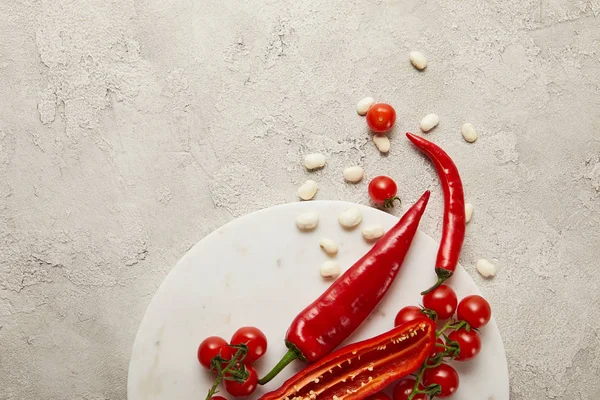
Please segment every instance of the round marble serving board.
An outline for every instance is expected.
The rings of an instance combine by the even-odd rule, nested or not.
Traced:
[[[359,227],[350,231],[343,230],[337,220],[338,213],[352,206],[359,206],[364,216],[362,226],[381,223],[387,230],[397,222],[398,218],[374,208],[340,201],[313,201],[286,204],[259,211],[239,218],[214,231],[189,250],[170,272],[155,294],[144,316],[135,340],[130,361],[128,381],[128,400],[203,400],[212,380],[197,362],[196,349],[201,340],[210,335],[220,335],[228,340],[237,328],[247,325],[257,326],[266,334],[269,341],[268,353],[255,364],[262,376],[285,353],[284,336],[289,324],[299,311],[323,292],[331,284],[320,276],[319,267],[329,257],[319,248],[319,240],[325,237],[333,239],[340,247],[337,258],[344,271],[372,247],[362,238]],[[384,299],[370,317],[348,341],[353,342],[371,337],[391,329],[396,312],[403,306],[420,302],[419,291],[435,282],[434,265],[438,243],[422,232],[418,232],[396,281]],[[506,357],[501,337],[494,319],[481,332],[483,345],[480,355],[472,361],[453,364],[460,374],[460,387],[452,400],[509,400],[509,384]],[[480,291],[460,265],[450,283],[460,298]],[[300,232],[295,225],[297,214],[315,210],[321,215],[318,227],[313,232]],[[304,364],[296,362],[264,388],[260,388],[251,398],[276,388]],[[221,395],[230,398],[223,389]]]

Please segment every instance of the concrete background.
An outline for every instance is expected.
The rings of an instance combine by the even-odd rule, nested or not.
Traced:
[[[329,155],[329,166],[311,176],[321,184],[317,198],[367,202],[366,181],[354,187],[343,183],[341,169],[359,163],[370,176],[386,173],[397,179],[404,202],[410,203],[427,187],[435,192],[421,228],[432,236],[440,237],[442,200],[434,169],[410,147],[401,133],[417,129],[420,118],[431,111],[440,115],[441,123],[428,137],[443,146],[456,160],[475,211],[461,260],[491,302],[505,341],[510,369],[512,399],[597,399],[600,395],[599,325],[600,307],[600,0],[296,1],[237,1],[227,5],[215,0],[0,0],[0,399],[125,400],[128,358],[138,323],[157,286],[185,251],[212,230],[245,213],[296,199],[296,187],[308,176],[301,163],[303,153],[317,151]],[[400,117],[389,156],[379,156],[362,119],[355,114],[355,103],[367,94],[394,105]],[[495,260],[500,270],[495,279],[486,282],[477,275],[473,264],[481,257]],[[421,50],[431,62],[422,74],[407,62],[410,50]],[[460,125],[471,121],[481,136],[472,146],[461,139]]]

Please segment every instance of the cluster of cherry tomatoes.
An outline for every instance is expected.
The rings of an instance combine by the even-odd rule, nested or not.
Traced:
[[[455,359],[457,361],[466,361],[475,357],[481,351],[481,340],[477,329],[484,327],[489,321],[491,317],[491,308],[488,302],[482,297],[478,295],[471,295],[464,298],[459,303],[456,294],[453,289],[446,285],[441,286],[422,297],[423,307],[409,306],[402,308],[398,313],[395,319],[396,326],[423,316],[424,312],[440,321],[448,320],[456,314],[456,323],[446,325],[451,331],[447,336],[448,340],[457,343],[459,347],[459,352]],[[447,364],[443,363],[438,366],[424,370],[421,384],[423,388],[432,385],[440,385],[441,391],[436,397],[447,397],[451,395],[458,389],[459,377],[455,369]],[[407,400],[415,385],[415,378],[408,378],[400,381],[394,389],[394,400]],[[430,360],[443,350],[444,341],[441,334],[438,340],[438,344],[430,356]],[[422,394],[415,395],[412,400],[426,400],[426,396]]]
[[[230,379],[225,374],[224,381],[224,385],[225,389],[231,396],[236,397],[248,396],[254,392],[258,384],[258,375],[252,364],[264,355],[267,350],[267,339],[263,332],[254,327],[242,327],[234,333],[229,343],[223,338],[216,336],[212,336],[203,340],[199,346],[197,354],[198,360],[202,366],[211,371],[215,371],[214,360],[218,357],[223,360],[221,363],[223,369],[234,357],[237,351],[234,346],[243,344],[247,346],[247,351],[244,357],[239,360],[238,370],[241,365],[248,372],[247,379],[241,381]],[[213,396],[211,400],[227,400],[220,396]]]
[[[464,361],[471,359],[481,351],[481,340],[477,331],[488,323],[491,317],[491,309],[489,304],[482,296],[472,295],[463,298],[459,304],[456,294],[453,289],[446,285],[442,285],[433,291],[423,296],[423,308],[415,306],[406,306],[399,311],[395,319],[395,326],[421,318],[426,314],[440,321],[448,320],[456,314],[456,323],[445,326],[462,326],[454,330],[447,336],[449,340],[458,343],[459,353],[455,360]],[[441,398],[450,396],[458,389],[459,381],[458,373],[450,365],[443,363],[438,366],[424,370],[419,388],[425,388],[431,385],[439,385],[442,391],[435,396]],[[408,400],[415,387],[415,377],[408,377],[399,381],[395,386],[393,392],[393,400]],[[444,340],[440,337],[437,342],[441,346],[436,346],[430,355],[430,360],[443,350]],[[391,400],[389,396],[382,392],[370,396],[365,400]],[[427,400],[427,396],[423,394],[417,394],[411,399],[416,400]]]

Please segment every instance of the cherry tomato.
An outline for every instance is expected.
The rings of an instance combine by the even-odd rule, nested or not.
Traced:
[[[433,358],[438,354],[444,352],[445,349],[442,347],[437,345],[438,344],[445,345],[445,344],[444,340],[440,337],[436,339],[436,346],[435,344],[434,346],[431,353],[430,352],[430,357]]]
[[[423,376],[423,386],[426,387],[435,384],[441,385],[441,392],[435,396],[438,397],[447,397],[453,394],[458,389],[459,383],[459,376],[455,369],[447,364],[441,364],[440,366],[428,369],[425,370]]]
[[[389,396],[382,392],[378,392],[365,398],[365,400],[391,400]]]
[[[213,358],[220,355],[223,359],[231,359],[233,355],[232,349],[229,347],[227,342],[223,338],[215,336],[210,336],[202,341],[198,349],[197,356],[199,361],[201,365],[208,369],[212,368],[211,367],[211,363]]]
[[[397,190],[397,185],[390,177],[386,176],[378,176],[373,178],[369,184],[368,190],[371,200],[378,205],[382,205],[391,206],[396,198]]]
[[[465,361],[473,358],[480,352],[481,348],[481,340],[479,334],[473,329],[468,331],[465,329],[460,329],[450,333],[448,336],[450,340],[458,342],[460,349],[459,356],[455,359],[458,361]]]
[[[421,317],[424,317],[424,314],[421,313],[421,308],[416,306],[406,306],[401,309],[397,314],[394,322],[394,326],[398,326],[405,323],[410,322]]]
[[[415,382],[415,378],[408,378],[402,380],[398,382],[394,388],[393,393],[393,400],[408,400],[411,393],[413,389]],[[418,394],[413,397],[413,400],[426,400],[427,398],[425,394]]]
[[[221,396],[213,396],[212,395],[211,400],[227,400],[227,399]]]
[[[248,347],[248,352],[244,361],[244,363],[249,364],[253,363],[265,354],[267,350],[267,341],[266,337],[262,331],[255,327],[242,327],[234,333],[231,340],[231,344],[246,344]]]
[[[471,295],[462,299],[457,308],[457,318],[462,321],[463,320],[467,322],[473,328],[480,328],[486,325],[489,321],[491,317],[491,308],[488,302],[482,297],[478,295]]]
[[[442,285],[423,296],[423,306],[436,312],[439,320],[446,320],[452,317],[456,310],[458,301],[455,293],[453,289],[446,285]]]
[[[246,365],[246,369],[248,370],[249,374],[248,378],[244,382],[240,383],[232,380],[225,380],[224,385],[227,392],[234,397],[242,397],[247,396],[251,394],[256,390],[258,383],[258,376],[256,371],[253,367]]]
[[[367,124],[372,131],[378,133],[383,133],[389,131],[393,126],[395,122],[396,118],[396,113],[394,109],[391,105],[383,103],[378,103],[371,106],[368,111],[366,115]]]

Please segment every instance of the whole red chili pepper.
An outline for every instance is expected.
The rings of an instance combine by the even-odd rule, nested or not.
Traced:
[[[465,235],[466,228],[464,194],[462,183],[456,166],[448,154],[435,144],[408,132],[405,134],[413,144],[430,158],[436,169],[440,179],[444,195],[444,215],[441,241],[437,256],[435,270],[438,277],[436,284],[421,294],[426,294],[438,287],[445,281],[451,277],[457,266]]]
[[[427,358],[436,342],[436,323],[428,318],[420,318],[397,327],[376,337],[349,345],[339,349],[317,363],[312,364],[289,379],[277,390],[264,395],[258,400],[281,400],[324,399],[357,400],[362,399],[384,388],[393,382],[417,370]]]
[[[278,364],[264,377],[258,381],[260,385],[267,383],[292,361],[296,359],[312,362],[320,359],[332,351],[354,332],[373,310],[389,289],[399,270],[408,251],[431,193],[427,190],[418,201],[405,213],[397,224],[391,229],[374,245],[372,249],[335,281],[326,291],[295,318],[286,334],[286,345],[289,350]]]

